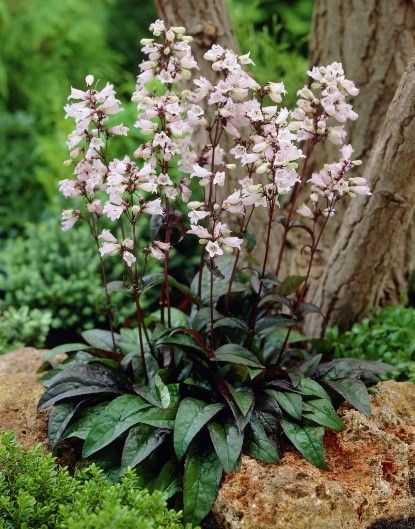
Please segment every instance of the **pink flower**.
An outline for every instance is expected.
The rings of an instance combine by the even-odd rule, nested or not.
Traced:
[[[62,231],[67,231],[73,227],[76,222],[77,222],[81,215],[80,211],[78,210],[68,209],[70,210],[64,210],[62,213],[62,219],[61,221]]]

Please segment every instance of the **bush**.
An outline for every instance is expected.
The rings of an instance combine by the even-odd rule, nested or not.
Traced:
[[[140,489],[138,479],[133,471],[128,471],[120,482],[115,485],[106,479],[101,470],[93,465],[76,471],[72,477],[67,468],[58,466],[52,456],[44,453],[40,445],[36,445],[26,452],[19,446],[13,434],[7,433],[0,436],[0,529],[109,529],[182,529],[180,513],[167,509],[163,495],[157,492],[151,493]]]
[[[391,364],[395,369],[387,376],[400,380],[408,379],[415,382],[415,309],[401,306],[389,306],[367,317],[360,322],[353,325],[350,331],[342,333],[335,327],[327,329],[322,345],[326,349],[332,349],[336,357],[348,356],[365,359],[378,360]]]
[[[39,347],[43,347],[50,328],[52,317],[50,311],[42,311],[38,309],[31,310],[26,306],[22,306],[18,308],[10,307],[0,313],[0,353],[2,353],[28,345]]]
[[[55,329],[69,329],[77,326],[86,328],[104,323],[105,315],[102,290],[97,253],[91,245],[90,236],[85,225],[71,234],[62,233],[59,224],[51,220],[35,226],[29,226],[25,237],[19,237],[7,241],[0,255],[0,291],[3,298],[0,302],[2,307],[26,305],[30,309],[50,310],[53,315],[51,326]]]

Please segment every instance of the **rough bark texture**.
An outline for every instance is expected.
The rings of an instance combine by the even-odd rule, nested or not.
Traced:
[[[200,66],[200,74],[210,79],[214,79],[214,72],[210,69],[210,64],[203,60],[203,54],[215,43],[238,51],[238,45],[233,32],[225,0],[156,0],[156,4],[160,17],[164,19],[168,25],[177,26],[185,26],[187,34],[191,35],[194,39],[193,46],[193,53]]]
[[[370,197],[354,200],[346,211],[342,225],[326,266],[319,281],[313,301],[321,307],[324,315],[323,325],[337,323],[344,328],[365,313],[369,307],[377,306],[384,297],[385,289],[393,267],[400,269],[406,269],[411,256],[406,254],[408,228],[414,218],[415,200],[415,55],[411,60],[407,70],[403,75],[379,132],[364,173],[371,186],[373,193]],[[315,335],[319,333],[321,326],[321,320],[312,319],[308,331]]]

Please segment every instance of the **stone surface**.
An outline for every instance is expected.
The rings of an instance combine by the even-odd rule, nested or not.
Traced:
[[[9,431],[14,431],[18,440],[27,448],[38,442],[47,448],[47,439],[46,412],[38,413],[36,407],[43,390],[37,381],[37,370],[42,362],[43,351],[32,348],[23,348],[0,356],[0,432]]]
[[[387,520],[396,520],[390,527],[415,528],[413,521],[415,514],[415,384],[389,381],[378,384],[372,400],[372,418],[366,418],[355,410],[345,407],[340,412],[346,425],[345,429],[339,433],[328,432],[325,438],[326,456],[332,470],[321,471],[305,461],[298,453],[291,451],[285,454],[281,465],[266,465],[246,457],[243,458],[240,471],[232,474],[225,479],[214,507],[214,514],[220,526],[227,529],[367,529],[371,526],[385,528],[389,527]]]

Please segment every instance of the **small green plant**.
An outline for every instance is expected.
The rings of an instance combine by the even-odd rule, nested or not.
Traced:
[[[25,346],[41,347],[45,345],[46,338],[50,328],[52,317],[51,312],[46,310],[30,309],[26,306],[17,307],[10,307],[0,312],[0,353],[2,353]]]
[[[151,493],[141,488],[139,479],[133,471],[128,471],[118,484],[111,483],[97,466],[93,465],[75,471],[74,475],[70,474],[67,468],[59,466],[50,454],[45,454],[39,444],[26,451],[18,444],[12,433],[6,433],[0,436],[0,529],[109,529],[185,529],[181,522],[181,513],[166,509],[165,499],[162,493],[156,491]]]
[[[401,380],[409,379],[415,383],[415,309],[411,307],[405,307],[397,305],[384,308],[363,319],[361,322],[354,324],[351,330],[342,333],[335,327],[327,329],[324,338],[317,346],[327,350],[332,350],[336,357],[353,357],[363,359],[378,360],[392,364],[393,370],[385,376]]]

